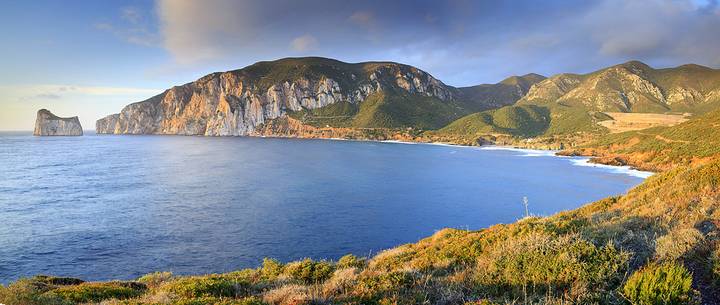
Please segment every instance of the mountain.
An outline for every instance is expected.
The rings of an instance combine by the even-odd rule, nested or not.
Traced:
[[[514,104],[495,110],[490,110],[465,116],[432,134],[451,139],[463,138],[463,143],[473,143],[476,139],[488,135],[504,134],[522,138],[537,137],[564,136],[580,134],[605,134],[608,130],[604,127],[597,122],[613,119],[603,112],[661,113],[674,112],[704,113],[720,106],[720,70],[691,64],[674,68],[654,69],[638,61],[631,61],[626,63],[603,69],[584,75],[567,73],[555,75],[537,82],[528,89],[526,94]]]
[[[485,84],[474,86],[457,88],[460,94],[460,98],[470,101],[483,101],[483,104],[490,108],[497,108],[508,105],[512,105],[523,97],[529,90],[531,86],[545,79],[542,75],[532,73],[521,76],[512,76],[496,84]]]
[[[519,99],[541,76],[531,75],[508,80],[504,83],[486,86],[500,89],[456,88],[446,85],[426,72],[411,66],[389,62],[346,63],[327,58],[307,57],[303,58],[287,58],[275,61],[260,62],[238,70],[210,74],[190,83],[172,88],[147,100],[126,106],[120,113],[108,116],[96,122],[97,133],[138,134],[226,135],[254,135],[266,123],[279,118],[296,120],[303,124],[314,126],[369,128],[408,128],[433,129],[442,127],[453,120],[470,113],[495,107],[499,104],[510,104]]]
[[[523,104],[557,104],[582,107],[594,111],[633,112],[704,112],[720,103],[720,70],[691,64],[673,68],[655,69],[639,61],[632,61],[583,75],[573,74],[561,74],[553,76],[536,84],[528,92],[518,103]]]

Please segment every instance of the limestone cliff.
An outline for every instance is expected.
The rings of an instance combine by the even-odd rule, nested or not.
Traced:
[[[83,136],[83,131],[81,125],[77,116],[69,118],[62,118],[55,115],[46,109],[42,109],[37,112],[36,121],[34,131],[34,136]]]
[[[239,70],[210,74],[194,82],[172,88],[148,100],[128,105],[119,113],[97,120],[96,127],[97,133],[112,134],[167,134],[224,136],[255,135],[261,125],[271,120],[284,117],[289,113],[317,109],[340,103],[355,105],[363,103],[369,96],[381,91],[389,94],[405,103],[412,103],[414,97],[431,99],[433,103],[450,108],[454,97],[454,88],[447,86],[427,73],[414,67],[393,63],[374,62],[370,63],[350,64],[323,58],[292,58],[271,62],[262,62]]]

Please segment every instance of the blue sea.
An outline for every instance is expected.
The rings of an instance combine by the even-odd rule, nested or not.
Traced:
[[[584,159],[553,156],[551,152],[414,144],[350,141],[228,137],[154,136],[33,137],[28,133],[1,133],[0,138],[0,284],[36,274],[72,276],[88,280],[132,279],[153,271],[171,271],[177,274],[198,274],[230,271],[259,265],[264,256],[286,261],[304,258],[335,259],[347,253],[366,256],[397,245],[414,242],[446,227],[476,230],[498,223],[510,223],[524,216],[523,196],[528,198],[530,214],[549,215],[612,195],[620,194],[643,181],[644,173],[620,168],[587,166]]]

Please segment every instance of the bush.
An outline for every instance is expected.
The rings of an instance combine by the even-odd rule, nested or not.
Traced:
[[[665,304],[687,304],[692,303],[694,292],[691,287],[692,285],[692,274],[682,265],[675,263],[667,263],[660,265],[649,265],[644,268],[633,273],[626,283],[623,289],[624,296],[633,304],[642,305]]]
[[[287,275],[293,279],[301,281],[307,284],[319,283],[323,282],[332,276],[334,268],[330,263],[323,261],[314,261],[308,258],[301,261],[289,263],[285,266],[283,274]]]
[[[264,258],[262,266],[260,270],[262,277],[268,280],[273,280],[277,278],[283,272],[284,266],[278,260],[268,258]]]
[[[629,254],[615,248],[611,244],[599,247],[575,234],[556,236],[540,233],[531,234],[506,240],[485,255],[479,257],[476,272],[477,287],[486,294],[513,299],[519,297],[532,296],[540,297],[566,295],[572,299],[587,302],[593,302],[600,298],[605,290],[621,284],[623,271],[629,258]]]
[[[337,267],[338,269],[353,268],[357,268],[361,269],[365,267],[366,263],[366,259],[364,258],[360,258],[354,255],[350,254],[349,254],[342,257],[338,260]]]
[[[70,304],[69,302],[53,294],[45,294],[48,288],[46,285],[30,279],[21,279],[5,287],[0,284],[0,304],[11,305],[61,305]]]
[[[656,244],[656,257],[661,260],[671,261],[681,258],[698,245],[704,238],[701,232],[693,228],[681,229],[671,231],[670,233],[657,239]]]
[[[209,304],[218,305],[265,305],[267,304],[257,297],[250,297],[239,299],[226,298],[208,297],[202,297],[193,299],[181,300],[173,302],[172,304],[179,305],[205,305]]]
[[[64,299],[75,303],[98,302],[109,299],[125,299],[140,296],[146,289],[144,285],[138,283],[128,282],[109,282],[97,283],[88,282],[77,285],[63,286],[52,290],[49,292]]]
[[[173,281],[167,283],[162,286],[162,290],[166,291],[180,297],[188,298],[209,297],[236,297],[241,283],[239,283],[223,277],[215,275],[209,275],[211,276],[193,277],[189,277],[179,278]]]
[[[155,272],[144,275],[138,279],[138,281],[147,285],[148,287],[153,288],[160,286],[163,283],[173,278],[173,274],[170,272]]]

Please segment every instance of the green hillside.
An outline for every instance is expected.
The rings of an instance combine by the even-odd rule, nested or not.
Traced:
[[[514,76],[507,78],[500,82],[495,84],[485,84],[474,86],[457,88],[460,100],[468,104],[469,110],[479,111],[501,107],[513,104],[522,98],[527,93],[531,86],[545,79],[545,77],[541,75],[531,73],[521,76]]]
[[[461,104],[455,101],[444,101],[431,97],[402,93],[383,91],[371,95],[361,103],[355,104],[344,102],[332,104],[325,107],[291,113],[290,116],[307,124],[319,127],[329,126],[334,127],[377,128],[405,128],[428,129],[438,129],[468,112]]]
[[[430,132],[429,135],[440,137],[458,138],[463,139],[463,143],[473,143],[476,139],[491,135],[507,135],[519,138],[549,137],[576,134],[600,134],[606,129],[595,123],[606,118],[604,114],[596,112],[591,112],[581,108],[562,105],[534,105],[530,104],[508,106],[497,109],[475,113],[461,118],[436,132]]]

